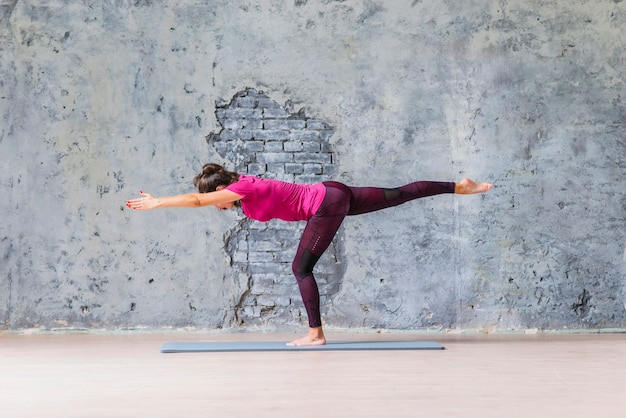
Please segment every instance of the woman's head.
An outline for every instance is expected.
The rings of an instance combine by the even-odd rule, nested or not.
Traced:
[[[212,163],[204,165],[201,173],[195,176],[193,183],[200,193],[206,193],[216,191],[218,187],[222,186],[224,187],[229,185],[238,181],[240,176],[238,173],[227,171],[220,165]]]

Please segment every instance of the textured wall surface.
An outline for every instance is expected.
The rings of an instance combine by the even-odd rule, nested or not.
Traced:
[[[626,328],[626,3],[621,0],[568,1],[510,0],[475,2],[419,0],[160,1],[100,0],[70,1],[0,0],[0,233],[0,318],[5,329],[45,328],[280,327],[306,324],[295,281],[288,272],[301,224],[249,222],[236,212],[178,209],[133,213],[123,205],[141,189],[159,196],[193,191],[191,180],[204,162],[215,161],[252,174],[310,182],[331,178],[354,185],[396,186],[417,179],[457,180],[464,176],[495,182],[496,189],[484,196],[439,196],[347,220],[331,250],[322,258],[318,275],[324,294],[323,318],[330,326],[417,329],[535,329]]]

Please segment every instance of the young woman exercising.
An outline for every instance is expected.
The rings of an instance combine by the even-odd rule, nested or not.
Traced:
[[[127,207],[137,210],[146,210],[171,207],[200,207],[214,205],[219,210],[230,209],[239,201],[244,214],[249,218],[264,222],[276,218],[287,221],[307,221],[292,266],[308,316],[309,330],[307,335],[288,344],[293,346],[324,345],[326,341],[322,328],[318,288],[313,273],[314,266],[330,244],[345,217],[367,213],[394,206],[419,198],[447,193],[466,194],[485,193],[492,188],[493,184],[476,182],[466,178],[459,183],[423,181],[411,183],[397,188],[353,187],[332,181],[309,185],[296,184],[248,176],[228,171],[218,164],[206,164],[193,181],[199,192],[174,196],[157,198],[147,193],[139,192],[143,197],[127,201]]]

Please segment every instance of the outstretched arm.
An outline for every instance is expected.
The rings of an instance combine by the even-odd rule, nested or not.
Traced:
[[[140,191],[142,198],[132,199],[127,201],[126,206],[132,209],[139,210],[149,210],[159,208],[184,207],[194,208],[212,205],[224,204],[241,200],[241,196],[229,190],[224,189],[218,191],[206,193],[192,193],[180,195],[157,198],[147,193]]]

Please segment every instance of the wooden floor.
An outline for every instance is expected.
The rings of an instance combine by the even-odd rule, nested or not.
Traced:
[[[289,340],[293,335],[266,334],[26,335],[0,334],[0,416],[4,418],[32,417],[256,417],[472,417],[525,418],[626,417],[626,334],[594,335],[464,336],[395,334],[337,334],[329,337],[344,340],[436,340],[447,347],[442,351],[307,352],[162,354],[158,350],[166,341],[248,341]]]

